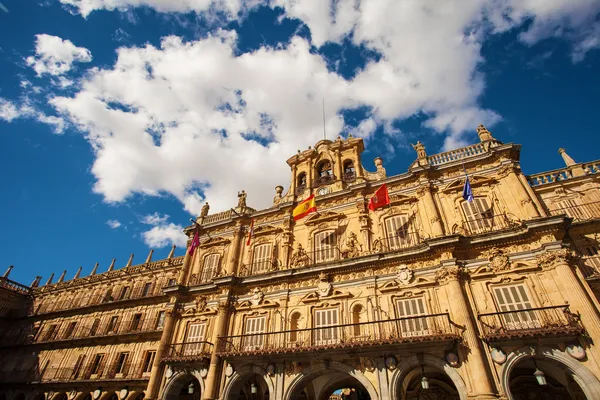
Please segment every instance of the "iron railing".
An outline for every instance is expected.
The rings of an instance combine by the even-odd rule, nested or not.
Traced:
[[[59,382],[110,380],[139,380],[148,379],[150,375],[144,377],[143,364],[135,364],[126,362],[122,364],[113,363],[109,364],[102,363],[95,366],[91,362],[86,366],[81,368],[67,367],[57,367],[47,368],[41,371],[35,369],[29,370],[24,370],[4,371],[0,372],[0,383],[7,383]]]
[[[468,220],[463,222],[463,227],[465,235],[469,236],[492,232],[507,229],[515,225],[510,220],[506,214],[499,214],[486,217],[468,219]]]
[[[313,182],[313,188],[314,188],[330,184],[336,181],[337,179],[335,175],[331,174],[332,175],[326,175],[318,177],[315,178]]]
[[[218,341],[217,354],[224,356],[306,352],[325,349],[346,348],[353,348],[415,342],[458,340],[461,336],[458,327],[451,321],[448,313],[427,315],[353,324],[347,324],[305,329],[222,337]]]
[[[143,287],[134,288],[134,290],[127,292],[122,297],[120,292],[107,295],[78,296],[73,298],[47,302],[49,301],[43,302],[35,309],[34,314],[37,315],[80,308],[109,303],[117,303],[123,301],[161,296],[163,295],[162,288],[155,284],[153,284],[148,290]]]
[[[271,260],[266,260],[254,262],[247,265],[243,264],[240,269],[239,276],[247,276],[261,274],[270,272],[276,270],[278,266],[278,260],[273,259]]]
[[[583,264],[581,269],[584,277],[587,278],[594,276],[600,276],[600,255],[595,255],[593,256],[589,256],[583,257]]]
[[[163,360],[171,362],[182,361],[192,361],[206,358],[210,358],[213,350],[213,344],[206,341],[201,341],[199,342],[192,342],[176,343],[169,346]]]
[[[570,312],[568,305],[562,305],[537,308],[532,308],[491,313],[481,314],[478,316],[482,326],[482,334],[485,340],[497,340],[506,339],[514,337],[530,337],[552,335],[576,335],[584,333],[584,329],[580,321],[578,316]]]
[[[343,172],[343,181],[346,182],[352,182],[356,180],[356,173],[353,171]]]
[[[382,251],[386,252],[391,251],[395,251],[408,248],[413,247],[420,244],[420,240],[419,236],[417,232],[403,232],[398,235],[385,237],[380,240]]]
[[[553,209],[549,211],[551,215],[566,215],[571,218],[576,222],[582,222],[600,218],[600,201],[595,201],[597,202],[592,202],[583,204],[579,204],[567,207]]]

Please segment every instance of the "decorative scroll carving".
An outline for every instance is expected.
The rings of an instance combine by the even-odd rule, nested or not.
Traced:
[[[494,248],[487,250],[481,254],[488,258],[490,263],[490,267],[494,272],[507,270],[510,269],[511,265],[509,258],[503,251],[499,249],[494,247]]]
[[[546,252],[536,256],[537,263],[541,268],[545,270],[549,270],[555,268],[558,264],[563,263],[576,262],[578,258],[572,251],[563,248],[555,251],[550,252]]]
[[[458,266],[453,266],[451,267],[443,267],[437,270],[435,276],[435,281],[442,285],[443,285],[451,281],[455,280],[459,281],[466,278],[468,274],[466,270],[462,267]]]
[[[360,245],[354,232],[350,232],[346,241],[346,247],[344,251],[342,251],[342,258],[346,259],[349,258],[354,258],[359,256],[361,252]]]
[[[296,250],[293,254],[291,260],[291,266],[295,268],[296,267],[302,267],[306,266],[310,264],[310,259],[308,255],[299,242]]]

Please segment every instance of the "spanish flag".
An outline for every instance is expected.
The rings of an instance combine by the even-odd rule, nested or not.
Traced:
[[[314,194],[309,197],[300,203],[293,211],[293,217],[295,221],[296,221],[304,217],[313,212],[317,212],[316,202]]]

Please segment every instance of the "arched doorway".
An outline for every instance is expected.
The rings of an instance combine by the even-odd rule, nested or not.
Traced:
[[[310,392],[303,395],[307,397],[300,396],[299,399],[307,398],[306,399],[314,398],[318,400],[326,400],[339,398],[341,400],[376,400],[371,398],[369,394],[362,384],[361,384],[354,378],[348,375],[338,372],[334,372],[318,378],[309,383],[313,392],[313,397],[308,396]],[[319,381],[325,381],[324,385]]]
[[[405,375],[401,385],[398,385],[396,395],[398,399],[409,400],[434,399],[441,400],[459,400],[460,396],[453,382],[445,372],[437,368],[426,365],[421,366],[413,369]]]
[[[170,384],[168,385],[164,399],[167,400],[201,400],[201,386],[197,378],[189,374],[183,374],[178,377]],[[139,396],[143,396],[142,392]]]
[[[236,383],[231,392],[232,394],[231,400],[269,400],[269,387],[261,375],[254,373],[246,375]]]
[[[520,360],[513,368],[510,374],[509,387],[513,400],[551,400],[585,400],[586,397],[583,391],[575,381],[573,376],[567,368],[559,363],[548,359],[535,359],[532,357],[527,357]]]
[[[51,400],[68,400],[68,397],[66,393],[62,392],[55,394]]]

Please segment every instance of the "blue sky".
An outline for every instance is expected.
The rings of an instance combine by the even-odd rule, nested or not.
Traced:
[[[600,141],[595,124],[600,102],[600,1],[594,0],[539,2],[529,0],[381,1],[320,0],[274,1],[209,0],[1,0],[9,12],[0,11],[0,188],[0,268],[16,265],[10,278],[28,284],[38,275],[60,274],[65,268],[70,279],[81,264],[87,274],[98,261],[103,272],[114,256],[122,267],[133,252],[136,262],[143,262],[150,248],[155,248],[155,259],[166,256],[172,243],[184,244],[181,230],[208,200],[214,213],[235,205],[237,190],[246,189],[250,207],[268,207],[278,183],[288,187],[290,178],[285,159],[322,138],[321,101],[325,98],[327,131],[330,138],[351,133],[366,139],[365,167],[373,171],[372,158],[382,156],[389,174],[403,173],[416,156],[409,144],[421,139],[430,154],[476,141],[475,127],[483,122],[501,141],[523,143],[522,166],[526,174],[562,167],[557,148],[564,147],[578,161],[596,160]]]

